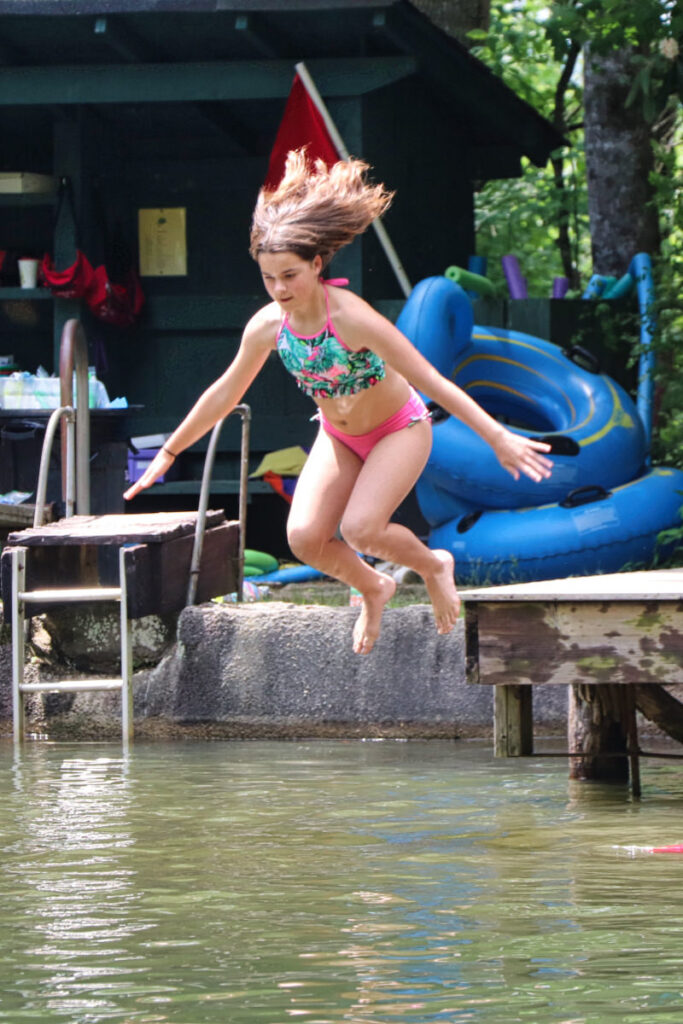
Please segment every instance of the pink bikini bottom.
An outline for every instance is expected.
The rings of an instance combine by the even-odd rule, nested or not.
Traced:
[[[389,434],[410,426],[423,420],[429,420],[431,415],[421,397],[411,387],[411,395],[407,402],[394,414],[371,431],[360,435],[350,435],[341,431],[330,423],[320,410],[316,417],[327,434],[337,439],[357,455],[364,462],[373,448],[381,439]]]

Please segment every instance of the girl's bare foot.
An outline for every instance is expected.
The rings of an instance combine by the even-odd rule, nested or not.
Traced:
[[[393,597],[396,589],[396,582],[390,577],[378,572],[376,586],[372,589],[363,592],[363,601],[360,613],[354,625],[353,634],[353,649],[355,653],[362,654],[370,653],[379,634],[383,610],[388,601]]]
[[[456,589],[454,577],[454,559],[450,552],[439,549],[432,552],[438,561],[438,565],[433,574],[424,577],[427,589],[433,608],[438,634],[447,634],[452,630],[457,621],[461,603]]]

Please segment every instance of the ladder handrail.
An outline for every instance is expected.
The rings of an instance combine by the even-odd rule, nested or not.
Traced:
[[[87,343],[82,325],[78,319],[68,319],[64,325],[61,336],[59,366],[60,378],[60,403],[62,407],[73,406],[73,382],[74,368],[76,373],[76,506],[79,514],[86,515],[90,513],[90,432],[89,409],[88,358]],[[67,437],[68,431],[62,431],[61,453],[62,457],[62,494],[66,499],[67,485],[68,442]]]
[[[74,428],[75,416],[74,409],[69,405],[64,405],[54,410],[49,418],[42,446],[33,523],[34,528],[42,526],[46,501],[47,481],[54,437],[57,426],[64,417],[66,425],[66,432],[61,435],[66,438],[66,472],[63,476],[63,496],[66,507],[66,516],[74,515],[75,491],[74,464]]]
[[[210,489],[210,485],[218,439],[227,415],[216,423],[211,434],[204,463],[194,541],[186,601],[186,607],[195,603],[205,529],[205,523]],[[228,415],[239,414],[242,420],[240,463],[240,482],[238,512],[239,524],[237,587],[237,600],[241,601],[242,597],[247,503],[251,407],[246,404],[239,404],[234,407]]]

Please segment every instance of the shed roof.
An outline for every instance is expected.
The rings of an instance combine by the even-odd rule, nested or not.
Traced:
[[[510,158],[497,164],[517,167],[522,154],[541,167],[564,140],[544,118],[515,94],[459,42],[445,34],[406,0],[105,0],[0,0],[0,110],[12,129],[27,123],[29,112],[83,104],[99,107],[107,118],[125,121],[125,134],[142,145],[180,122],[176,113],[161,106],[183,104],[182,139],[190,145],[214,144],[219,134],[226,152],[259,156],[268,151],[282,106],[272,103],[272,116],[248,109],[249,102],[286,98],[296,61],[305,60],[325,97],[362,94],[410,77],[426,86],[429,102],[443,110],[444,131],[456,123],[482,152],[496,149]]]

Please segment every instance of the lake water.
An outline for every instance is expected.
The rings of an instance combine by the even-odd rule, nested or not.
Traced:
[[[680,1024],[683,1019],[683,855],[628,855],[623,847],[657,845],[683,839],[683,769],[671,762],[643,762],[643,802],[632,802],[627,790],[568,782],[566,761],[493,760],[488,743],[460,742],[191,742],[135,745],[124,760],[117,745],[30,743],[16,758],[9,743],[0,747],[2,852],[0,892],[0,1022],[163,1024],[376,1024],[448,1022],[487,1024]]]

